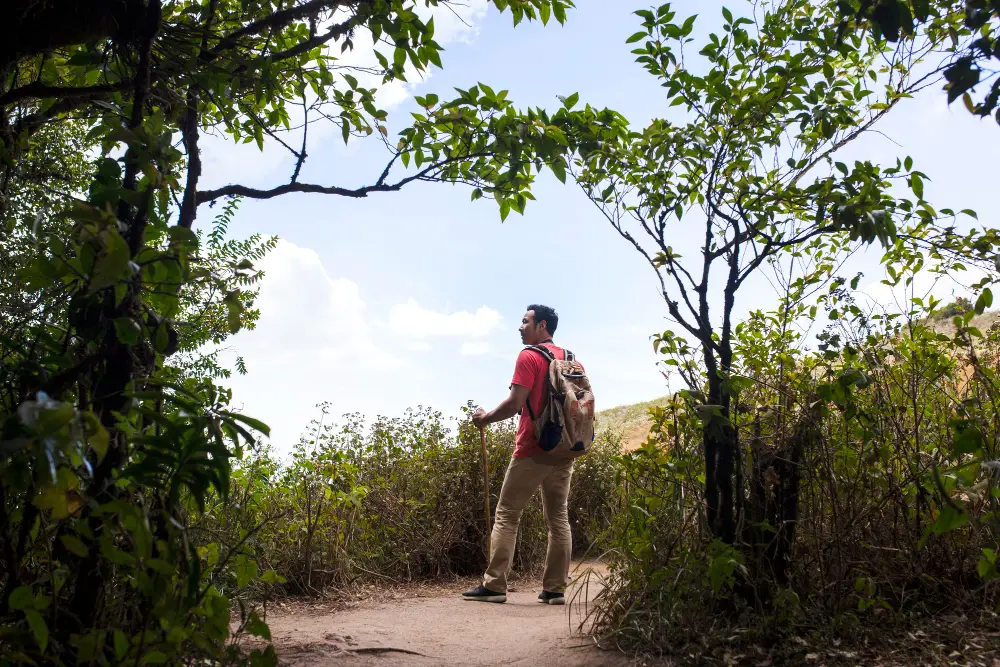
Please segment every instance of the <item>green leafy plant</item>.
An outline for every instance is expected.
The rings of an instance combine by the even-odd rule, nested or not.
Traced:
[[[236,206],[230,201],[207,231],[196,228],[198,208],[232,197],[259,199],[304,192],[356,197],[397,190],[414,181],[463,182],[495,197],[503,213],[523,210],[534,171],[559,143],[546,133],[529,135],[509,99],[481,84],[450,101],[422,98],[427,111],[389,140],[388,114],[375,105],[379,87],[442,63],[428,9],[448,6],[447,0],[384,2],[317,0],[251,3],[222,0],[153,0],[149,2],[42,4],[18,1],[4,6],[0,51],[0,188],[7,260],[0,269],[0,302],[13,308],[2,317],[0,384],[0,660],[29,664],[156,664],[198,660],[274,664],[274,651],[266,644],[244,656],[238,640],[246,631],[268,639],[266,625],[253,605],[241,604],[282,581],[247,544],[278,516],[264,514],[227,533],[227,541],[194,537],[210,509],[228,506],[233,492],[233,465],[255,449],[267,426],[230,408],[230,393],[218,384],[230,371],[201,349],[255,323],[256,262],[273,246],[274,239],[226,240],[226,228]],[[200,139],[208,132],[242,143],[275,142],[295,155],[288,181],[257,189],[237,183],[203,190]],[[369,137],[386,147],[387,164],[367,185],[350,188],[301,181],[311,125],[332,122],[346,142]],[[565,21],[566,0],[495,0],[513,20]],[[349,495],[326,498],[330,461],[305,459],[311,465],[302,485],[310,504],[316,493],[340,509],[360,500]],[[371,67],[338,62],[361,32],[372,36]],[[316,509],[305,511],[306,532],[315,536]],[[308,548],[305,586],[311,582],[312,547]]]

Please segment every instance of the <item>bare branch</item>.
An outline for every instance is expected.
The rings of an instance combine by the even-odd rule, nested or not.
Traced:
[[[394,156],[376,184],[357,188],[348,188],[307,183],[291,182],[265,190],[238,184],[233,184],[212,190],[199,192],[197,199],[199,205],[229,196],[237,196],[255,199],[269,199],[294,192],[301,193],[328,194],[356,198],[364,198],[373,193],[398,191],[411,182],[425,180],[433,180],[435,173],[452,163],[475,159],[489,156],[485,153],[463,155],[435,163],[415,174],[406,177],[394,183],[384,183],[384,177],[398,156]]]

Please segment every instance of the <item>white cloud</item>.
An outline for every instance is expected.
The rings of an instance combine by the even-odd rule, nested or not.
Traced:
[[[366,320],[366,306],[355,283],[346,279],[334,279],[329,276],[315,251],[297,246],[287,241],[280,241],[278,245],[261,263],[260,268],[266,273],[256,305],[263,312],[256,331],[245,333],[249,349],[267,349],[274,358],[310,351],[331,359],[369,355],[376,351],[370,337],[370,327]]]
[[[490,347],[488,343],[478,342],[464,342],[460,352],[462,356],[481,356],[489,353]]]
[[[330,277],[315,251],[282,241],[260,264],[265,273],[257,303],[262,315],[255,329],[240,332],[226,343],[231,352],[244,357],[249,372],[248,376],[234,376],[228,383],[234,393],[234,405],[247,414],[262,420],[272,428],[271,442],[283,452],[287,451],[318,414],[315,404],[328,399],[346,411],[364,408],[405,362],[392,352],[393,346],[378,342],[365,301],[357,284],[348,279]]]
[[[426,309],[420,306],[413,298],[392,308],[389,315],[389,325],[395,332],[413,338],[444,337],[479,338],[486,336],[499,326],[502,320],[500,313],[486,306],[482,306],[473,313],[463,311],[447,314]]]
[[[437,312],[424,308],[412,298],[389,309],[388,315],[373,312],[363,297],[363,288],[348,278],[330,276],[317,252],[284,240],[258,265],[265,273],[256,305],[262,314],[255,329],[240,332],[226,343],[227,355],[242,355],[250,374],[232,377],[227,383],[234,391],[234,407],[267,423],[272,428],[271,441],[279,452],[286,454],[318,414],[317,403],[330,401],[333,419],[346,412],[390,413],[427,400],[427,385],[400,378],[418,378],[438,368],[442,359],[485,355],[492,350],[486,338],[503,320],[498,312],[484,305],[473,312]],[[450,341],[446,346],[431,345],[438,337]]]

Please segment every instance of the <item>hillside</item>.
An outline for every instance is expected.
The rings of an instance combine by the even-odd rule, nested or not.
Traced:
[[[623,446],[626,450],[634,449],[641,445],[648,435],[650,427],[648,412],[649,408],[656,406],[665,406],[668,400],[666,396],[649,401],[630,405],[619,406],[598,412],[596,416],[596,426],[598,434],[612,432],[621,434]]]

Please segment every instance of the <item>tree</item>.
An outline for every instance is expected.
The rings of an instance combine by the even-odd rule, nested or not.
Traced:
[[[265,424],[229,409],[229,392],[215,384],[212,360],[175,363],[170,358],[252,323],[253,262],[268,246],[262,238],[237,247],[194,229],[199,206],[227,197],[268,198],[298,191],[356,197],[397,190],[416,180],[468,183],[497,199],[502,215],[525,208],[534,169],[561,153],[566,139],[555,129],[531,125],[515,111],[505,92],[480,84],[443,103],[432,94],[418,100],[426,110],[390,141],[386,112],[376,107],[375,88],[361,84],[365,76],[387,83],[442,62],[428,8],[448,6],[448,0],[308,0],[249,2],[233,0],[120,0],[116,2],[15,2],[4,5],[0,49],[0,139],[4,216],[20,220],[51,212],[20,196],[38,139],[68,126],[83,128],[82,153],[95,152],[91,178],[51,213],[63,224],[47,225],[30,246],[32,256],[15,289],[45,298],[56,310],[25,323],[23,335],[4,343],[0,457],[0,654],[15,661],[40,663],[177,662],[194,652],[216,662],[239,656],[230,634],[228,585],[239,591],[254,580],[276,581],[275,573],[260,573],[240,542],[207,554],[194,547],[189,525],[212,497],[228,498],[231,462],[268,430]],[[259,190],[235,183],[213,191],[201,191],[200,136],[217,130],[237,141],[277,141],[296,156],[289,181]],[[357,189],[300,181],[314,122],[334,122],[346,141],[370,135],[388,150],[385,169]],[[515,20],[564,20],[569,0],[493,0]],[[372,38],[374,67],[353,66],[337,60],[364,32]],[[241,606],[238,629],[269,637],[256,612]],[[274,661],[271,649],[254,654],[255,661]],[[397,176],[396,164],[413,171]]]
[[[990,267],[993,230],[961,236],[943,225],[957,214],[949,210],[936,211],[923,198],[924,173],[915,170],[909,158],[886,168],[867,161],[841,162],[837,158],[856,138],[872,130],[897,104],[933,79],[914,75],[914,67],[934,48],[931,39],[892,47],[856,33],[841,40],[835,27],[836,6],[804,0],[785,0],[764,9],[751,20],[724,9],[722,34],[710,34],[695,56],[691,45],[695,16],[677,23],[669,2],[654,10],[638,10],[643,27],[627,41],[636,45],[637,62],[662,83],[670,105],[687,114],[681,123],[656,118],[642,130],[631,130],[625,120],[609,111],[561,109],[551,119],[565,129],[577,153],[573,171],[580,185],[618,233],[640,253],[655,271],[667,309],[682,331],[657,335],[655,345],[688,381],[703,425],[707,522],[712,535],[731,545],[736,539],[734,477],[740,464],[732,402],[740,384],[732,345],[738,294],[764,266],[791,256],[808,256],[816,260],[808,273],[796,279],[800,288],[829,278],[846,251],[878,242],[886,249],[886,263],[919,262],[926,251],[942,262],[960,259]],[[683,256],[674,246],[677,236],[694,234],[702,240],[697,256]],[[915,196],[912,200],[898,194],[894,184],[905,179]]]
[[[0,185],[4,197],[0,202],[0,216],[3,252],[0,262],[0,336],[4,341],[18,336],[28,325],[58,310],[57,306],[46,299],[46,295],[24,291],[19,270],[33,259],[36,240],[57,228],[65,232],[66,222],[55,217],[71,198],[85,191],[93,174],[92,165],[84,157],[87,145],[85,128],[79,123],[68,123],[58,126],[46,127],[33,136],[24,147],[24,155],[14,168],[6,170],[4,184]]]
[[[995,0],[971,0],[961,3],[944,0],[842,0],[838,5],[840,16],[837,29],[842,36],[850,30],[870,29],[875,39],[893,42],[928,37],[949,55],[937,69],[943,73],[949,104],[960,98],[970,113],[985,117],[996,111],[996,121],[1000,123],[1000,61],[1000,3]],[[969,91],[981,84],[987,84],[987,92],[974,101]]]
[[[179,226],[191,228],[198,206],[231,194],[264,199],[295,191],[362,197],[374,192],[395,190],[414,180],[460,179],[516,195],[524,184],[515,170],[510,174],[494,173],[511,152],[517,128],[503,123],[510,104],[485,87],[448,104],[438,104],[437,95],[424,98],[429,114],[392,147],[386,168],[371,184],[354,189],[299,181],[308,153],[308,128],[319,121],[338,125],[346,141],[351,135],[387,134],[386,112],[375,107],[375,89],[361,84],[358,77],[381,78],[382,83],[406,79],[408,66],[418,71],[441,64],[441,48],[434,40],[434,22],[419,7],[448,7],[450,0],[390,2],[359,0],[313,0],[291,3],[243,3],[228,1],[146,3],[136,0],[115,3],[73,3],[73,8],[22,1],[7,9],[20,27],[0,53],[8,75],[6,88],[0,96],[0,120],[6,152],[15,159],[25,139],[51,121],[70,115],[97,121],[91,136],[118,144],[123,137],[110,135],[134,113],[151,111],[162,129],[180,132],[186,154],[186,172],[178,219]],[[204,193],[197,189],[202,170],[198,140],[204,131],[221,129],[237,141],[277,141],[297,159],[288,181],[262,190],[235,184]],[[494,4],[511,12],[516,24],[525,18],[564,21],[568,0],[502,0]],[[341,53],[351,50],[362,31],[373,40],[375,66],[342,63],[329,47],[339,44]],[[420,170],[400,180],[389,179],[393,163],[412,159]]]

